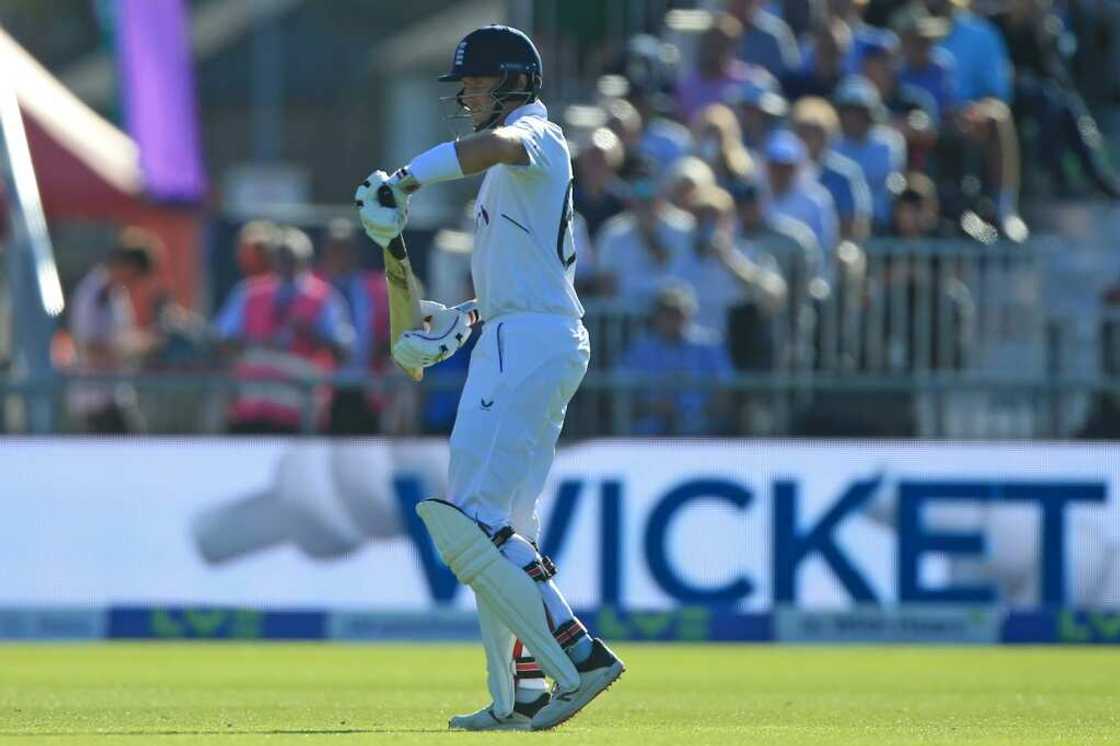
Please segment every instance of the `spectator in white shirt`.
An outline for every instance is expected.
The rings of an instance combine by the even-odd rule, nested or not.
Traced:
[[[129,372],[152,347],[151,337],[142,332],[136,325],[129,289],[153,274],[157,249],[156,239],[145,231],[132,227],[122,232],[115,247],[105,261],[94,267],[78,284],[71,299],[69,325],[75,346],[78,373],[107,374]],[[68,399],[71,414],[80,421],[83,431],[99,433],[127,433],[140,431],[143,425],[136,403],[135,391],[128,385],[75,383],[70,387]]]
[[[645,310],[658,290],[671,279],[681,256],[691,248],[695,226],[692,216],[669,203],[653,178],[653,165],[644,161],[638,168],[627,199],[627,209],[604,224],[599,233],[596,252],[600,274],[599,286],[604,293],[621,301],[631,310]]]

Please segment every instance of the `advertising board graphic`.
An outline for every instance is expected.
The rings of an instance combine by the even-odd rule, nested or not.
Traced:
[[[540,503],[542,548],[559,566],[558,581],[576,608],[648,612],[650,616],[618,617],[620,625],[671,624],[677,636],[705,628],[704,611],[741,615],[791,609],[856,613],[807,626],[795,615],[775,618],[779,632],[803,639],[836,630],[857,637],[868,632],[862,609],[917,604],[943,604],[945,613],[921,618],[899,615],[876,633],[901,638],[918,630],[964,629],[978,640],[993,636],[991,621],[968,611],[969,606],[1120,608],[1120,448],[1085,445],[693,440],[611,441],[577,443],[561,449]],[[0,608],[231,608],[364,613],[470,609],[473,600],[439,561],[411,507],[423,497],[444,494],[447,451],[444,441],[234,439],[8,439],[0,453],[6,518],[0,524]],[[206,615],[162,619],[169,636],[214,624],[250,638],[261,631],[260,618]],[[1074,615],[1056,622],[1055,634],[1104,640],[1114,634],[1112,616]],[[360,615],[338,624],[361,637]]]

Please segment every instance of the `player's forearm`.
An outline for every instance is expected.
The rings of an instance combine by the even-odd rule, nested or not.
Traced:
[[[416,188],[443,181],[453,180],[484,171],[492,166],[500,164],[525,164],[529,162],[528,156],[516,132],[502,129],[479,133],[451,142],[442,143],[417,156],[405,167],[415,182]]]

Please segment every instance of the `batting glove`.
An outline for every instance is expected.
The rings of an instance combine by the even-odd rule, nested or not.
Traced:
[[[392,353],[394,360],[402,366],[409,369],[425,368],[448,359],[469,340],[473,326],[479,318],[473,302],[450,308],[433,301],[421,300],[420,305],[427,324],[427,331],[416,330],[404,333],[393,346]]]
[[[360,220],[367,235],[375,242],[384,248],[401,233],[407,220],[408,195],[404,190],[394,189],[389,183],[391,177],[383,171],[379,170],[372,173],[357,189],[355,195],[355,203],[358,208]],[[384,186],[390,186],[395,204],[383,204],[378,192]]]

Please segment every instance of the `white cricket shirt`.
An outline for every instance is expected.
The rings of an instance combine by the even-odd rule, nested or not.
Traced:
[[[561,127],[549,121],[546,107],[540,101],[518,107],[508,115],[504,126],[518,129],[525,134],[523,141],[530,160],[528,165],[499,164],[487,170],[475,206],[476,233],[471,265],[472,277],[482,318],[487,319],[511,312],[535,312],[582,318],[584,311],[573,286],[576,258],[572,229],[572,172],[570,155]]]

